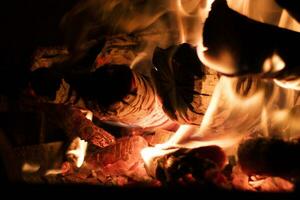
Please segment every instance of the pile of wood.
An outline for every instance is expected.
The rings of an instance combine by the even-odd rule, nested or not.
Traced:
[[[228,158],[223,150],[217,146],[210,146],[191,149],[180,149],[174,152],[155,159],[155,176],[150,176],[147,172],[144,162],[140,154],[141,150],[147,147],[163,143],[169,140],[178,128],[178,124],[174,123],[172,128],[150,130],[116,126],[72,117],[66,112],[61,116],[57,115],[51,116],[57,120],[64,118],[69,118],[66,128],[75,132],[81,130],[87,134],[82,136],[91,142],[88,147],[85,161],[81,167],[77,168],[73,162],[65,158],[67,139],[54,143],[45,140],[49,135],[48,125],[50,121],[41,115],[41,123],[39,144],[16,147],[8,150],[19,159],[18,170],[22,171],[21,178],[24,182],[73,183],[77,183],[124,186],[134,184],[144,184],[152,186],[163,185],[170,185],[193,186],[202,188],[211,187],[217,187],[225,189],[233,189],[257,191],[291,191],[300,174],[299,158],[297,154],[300,150],[298,141],[292,142],[279,139],[259,138],[247,140],[240,144],[237,160],[232,157]],[[211,55],[218,54],[220,46],[230,49],[237,63],[236,68],[242,70],[230,75],[239,75],[260,74],[262,69],[260,63],[254,63],[255,68],[251,68],[257,57],[254,53],[250,58],[245,50],[255,52],[262,49],[260,44],[264,45],[264,39],[268,38],[266,45],[268,52],[262,51],[261,63],[272,52],[278,48],[282,48],[282,57],[287,54],[291,61],[287,74],[298,74],[294,67],[298,62],[298,58],[293,51],[290,55],[285,45],[293,47],[299,43],[299,35],[294,33],[251,21],[230,10],[223,1],[216,1],[205,27],[204,39],[205,45],[209,47]],[[176,120],[190,121],[187,110],[198,120],[190,119],[199,124],[209,103],[218,75],[207,69],[202,71],[191,68],[191,72],[200,73],[196,76],[187,72],[188,79],[194,79],[190,85],[190,80],[181,79],[173,75],[178,83],[172,89],[172,93],[178,93],[176,101],[164,90],[158,92],[170,106],[164,109],[169,112],[169,117]],[[159,43],[161,30],[147,30],[147,32],[130,35],[120,35],[109,37],[92,61],[92,65],[87,68],[80,66],[82,70],[93,70],[107,63],[131,65],[135,59],[147,50],[153,51],[155,45]],[[195,48],[186,44],[167,49],[156,49],[157,56],[153,60],[157,66],[157,70],[171,71],[184,69],[185,65],[195,65],[199,68],[203,67],[202,63],[189,61],[186,59],[193,59],[196,54]],[[66,47],[53,47],[38,49],[34,57],[32,70],[42,67],[55,67],[60,68],[67,63],[69,68],[73,63],[69,61],[71,57]],[[154,69],[148,67],[152,60],[152,55],[146,55],[144,60],[131,68],[148,75]],[[233,22],[241,27],[247,26],[244,31],[236,32],[232,29],[220,25],[219,19]],[[257,29],[263,30],[258,42],[254,39],[248,40],[250,32]],[[199,91],[194,91],[194,82],[201,81],[203,76],[207,76]],[[156,85],[164,78],[169,79],[169,74],[160,75],[156,75]],[[284,37],[274,47],[273,42],[282,34]],[[187,90],[192,90],[188,99],[183,95]],[[189,87],[181,87],[182,82],[189,82]],[[218,36],[224,30],[228,31],[228,35]],[[179,50],[187,50],[188,53],[173,53]],[[152,38],[154,45],[147,49]],[[177,105],[181,101],[191,105]],[[172,64],[167,63],[171,57]],[[272,31],[276,32],[276,35],[271,35]],[[250,47],[245,48],[244,42]],[[247,68],[239,67],[244,64]],[[193,98],[200,95],[200,99]],[[76,112],[78,117],[81,112]],[[182,111],[178,116],[178,110]],[[47,108],[53,111],[52,107]],[[170,35],[174,35],[170,30]],[[254,33],[259,35],[259,31]],[[293,41],[298,41],[294,45]]]

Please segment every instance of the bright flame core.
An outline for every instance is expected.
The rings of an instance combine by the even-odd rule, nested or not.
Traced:
[[[75,149],[72,149],[70,150],[65,154],[70,155],[71,155],[75,157],[76,165],[78,168],[81,167],[84,161],[85,155],[86,155],[86,151],[88,146],[88,142],[85,141],[80,139],[79,136],[72,141],[73,142],[71,143],[75,145]],[[86,114],[86,118],[92,121],[93,115],[94,114],[90,111],[86,110],[81,110],[82,113]]]

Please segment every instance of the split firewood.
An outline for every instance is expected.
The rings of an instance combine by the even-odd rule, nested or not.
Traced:
[[[102,148],[111,145],[115,143],[115,137],[100,127],[96,126],[91,120],[87,119],[84,113],[79,109],[69,106],[58,104],[42,104],[41,108],[47,115],[49,117],[56,119],[58,126],[62,128],[71,139],[78,137],[82,139],[92,143],[97,146]]]
[[[155,174],[154,176],[164,184],[171,185],[198,185],[202,186],[209,185],[213,185],[223,187],[225,188],[230,186],[230,185],[225,176],[221,172],[224,167],[226,162],[226,158],[225,154],[221,148],[217,146],[209,146],[193,149],[180,149],[173,153],[158,157],[153,160],[154,164],[152,165],[154,168]]]
[[[128,65],[106,65],[99,68],[94,72],[90,72],[81,74],[75,74],[71,73],[65,75],[59,74],[55,71],[44,68],[39,69],[33,72],[31,80],[31,86],[41,101],[59,104],[67,104],[91,110],[96,118],[101,121],[106,121],[115,122],[116,124],[125,125],[133,127],[150,128],[167,125],[171,121],[163,111],[161,103],[157,97],[155,89],[149,77],[143,75],[130,69]]]
[[[299,141],[285,141],[280,139],[262,138],[256,138],[254,139],[249,139],[239,145],[238,151],[238,155],[239,163],[243,171],[248,174],[260,175],[275,176],[290,178],[299,178],[300,174],[300,161],[298,155],[300,151],[300,146]]]
[[[215,0],[210,11],[209,16],[205,22],[203,34],[203,44],[207,49],[203,49],[199,54],[202,62],[209,67],[214,69],[226,75],[234,76],[251,75],[260,75],[266,78],[274,78],[287,80],[292,77],[299,76],[299,53],[298,49],[300,45],[300,33],[258,22],[240,14],[228,7],[226,0]]]
[[[196,48],[186,43],[176,46],[172,46],[167,49],[156,48],[153,57],[153,62],[154,66],[152,70],[152,75],[156,88],[158,94],[163,104],[163,109],[170,118],[180,123],[196,124],[200,124],[209,104],[214,88],[218,81],[218,77],[217,73],[208,69],[202,64],[197,55]]]
[[[285,9],[287,9],[290,14],[299,22],[300,22],[300,2],[297,0],[276,0],[276,1],[279,5]]]
[[[100,147],[105,147],[115,143],[115,138],[109,133],[100,127],[96,126],[91,120],[87,119],[83,113],[80,110],[76,109],[73,109],[69,110],[69,115],[64,117],[62,120],[64,121],[63,126],[64,126],[64,130],[71,135],[79,136],[80,138],[92,143],[97,146]]]

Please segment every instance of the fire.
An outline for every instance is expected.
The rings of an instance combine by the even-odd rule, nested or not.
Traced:
[[[189,148],[191,149],[205,146],[216,145],[226,150],[228,155],[236,155],[236,148],[242,139],[246,138],[251,135],[259,135],[270,136],[273,132],[280,133],[282,137],[291,137],[296,136],[299,131],[300,126],[296,125],[299,118],[297,111],[297,105],[294,101],[296,93],[294,90],[300,90],[300,80],[288,81],[276,80],[268,82],[254,79],[251,89],[246,91],[247,85],[246,81],[242,82],[242,87],[238,92],[237,85],[241,83],[241,79],[237,78],[221,77],[215,88],[214,93],[209,106],[206,112],[200,127],[185,125],[181,125],[175,134],[165,143],[143,149],[141,154],[149,174],[155,177],[155,159],[161,156],[174,152],[180,148]],[[266,23],[275,24],[282,27],[298,30],[299,24],[295,25],[290,25],[295,21],[286,12],[274,5],[276,3],[269,1],[227,0],[230,7],[247,16],[256,20]],[[201,33],[197,38],[193,40],[197,45],[197,52],[200,60],[208,67],[224,74],[235,74],[235,62],[225,48],[217,59],[209,56],[209,50],[202,43]],[[187,42],[189,35],[187,31],[182,17],[191,16],[192,13],[202,22],[206,19],[201,15],[196,15],[197,11],[194,9],[202,9],[208,12],[213,1],[206,1],[206,8],[199,5],[204,1],[199,1],[191,12],[186,11],[183,1],[177,1],[178,14],[180,18],[178,26],[181,31],[181,42]],[[265,60],[262,67],[263,72],[278,72],[286,68],[286,63],[275,51],[274,54]],[[248,183],[254,187],[258,187],[265,183],[265,179],[256,179],[252,177]],[[262,13],[254,13],[251,9],[259,4],[268,12]],[[274,15],[280,20],[276,21]],[[290,135],[283,135],[288,132]],[[271,13],[267,8],[271,8]]]
[[[275,79],[274,82],[278,85],[283,88],[289,89],[300,90],[300,80],[296,78],[293,80],[287,80],[289,81]]]
[[[76,164],[77,167],[79,168],[83,164],[86,151],[87,147],[87,142],[83,140],[82,140],[78,137],[74,139],[72,143],[76,145],[76,149],[72,150],[69,150],[67,153],[68,156],[73,155],[71,156],[75,156]]]
[[[38,164],[25,162],[22,166],[22,172],[28,173],[32,173],[36,172],[40,169],[40,165]]]
[[[282,59],[278,54],[274,53],[271,57],[266,59],[263,65],[263,71],[266,72],[278,72],[284,69],[286,65],[284,61]]]
[[[280,18],[279,24],[278,26],[280,27],[289,29],[295,31],[300,31],[300,25],[295,19],[290,16],[286,10],[283,10],[282,14]]]
[[[81,167],[84,161],[85,156],[88,144],[89,143],[85,141],[80,139],[79,136],[72,141],[71,147],[72,149],[72,146],[75,146],[74,149],[69,150],[66,154],[69,156],[74,157],[75,157],[75,161],[76,165],[78,168]],[[82,110],[81,112],[86,114],[86,118],[92,121],[93,115],[91,111]]]

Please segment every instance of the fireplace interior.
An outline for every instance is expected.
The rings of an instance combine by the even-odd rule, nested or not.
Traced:
[[[22,1],[12,0],[4,10],[1,43],[0,88],[0,181],[5,186],[29,191],[33,188],[93,191],[111,193],[141,191],[175,193],[180,191],[242,195],[273,195],[281,199],[297,193],[300,174],[299,94],[300,82],[298,49],[300,45],[300,6],[297,0],[162,0],[137,0],[131,1],[111,0],[45,0],[41,2],[36,0]]]

